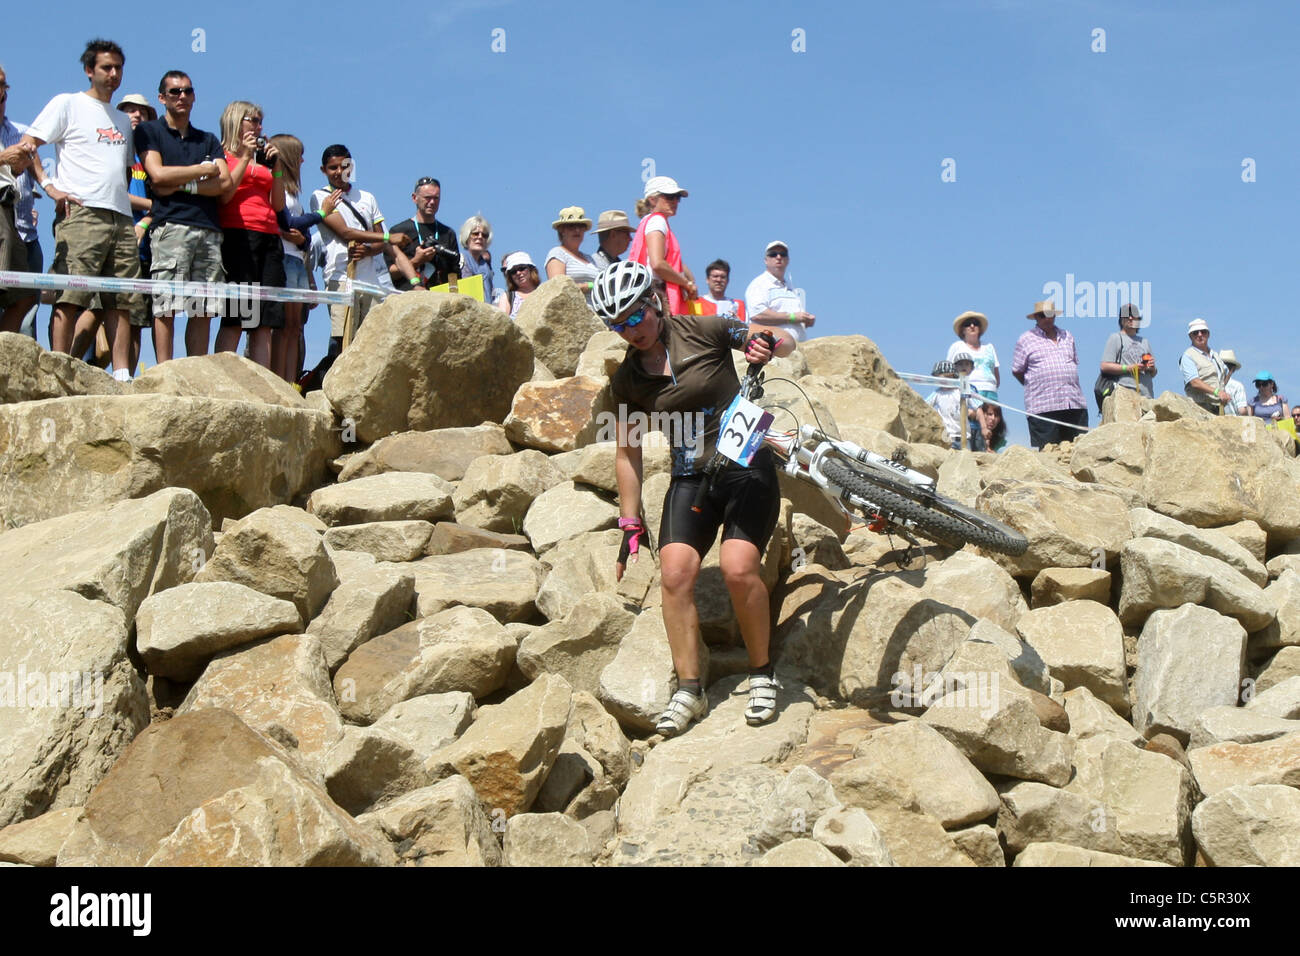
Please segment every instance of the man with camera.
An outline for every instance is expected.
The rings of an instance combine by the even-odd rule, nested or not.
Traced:
[[[390,229],[394,242],[400,242],[413,267],[419,272],[425,288],[447,283],[450,276],[460,274],[460,251],[455,231],[435,218],[440,205],[440,182],[432,177],[422,177],[416,183],[412,196],[416,211],[414,217],[398,223]],[[390,269],[396,288],[406,288],[401,282],[398,268],[395,264]]]

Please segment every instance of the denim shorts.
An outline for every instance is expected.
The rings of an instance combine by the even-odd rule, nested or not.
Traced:
[[[285,289],[309,289],[307,273],[303,260],[286,253],[284,257],[284,267],[286,278]]]

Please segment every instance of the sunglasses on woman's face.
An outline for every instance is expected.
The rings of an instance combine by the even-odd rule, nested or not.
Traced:
[[[640,324],[644,319],[647,306],[643,305],[638,310],[625,318],[622,322],[610,325],[608,329],[616,333],[620,333],[629,328],[633,328]]]
[[[963,328],[976,327],[978,328],[981,324],[976,320],[969,320],[961,324]]]
[[[510,269],[508,274],[513,275],[522,275],[528,272],[531,267],[527,266],[517,266]]]

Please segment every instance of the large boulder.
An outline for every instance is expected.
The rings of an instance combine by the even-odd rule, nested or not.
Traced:
[[[997,793],[965,756],[940,733],[923,721],[911,720],[883,727],[871,733],[855,746],[854,759],[839,767],[829,778],[844,806],[861,808],[869,812],[882,806],[926,813],[938,819],[945,828],[958,827],[984,819],[996,813],[999,805]]]
[[[878,391],[860,386],[855,380],[847,377],[826,378],[819,376],[808,376],[799,385],[808,393],[808,397],[819,404],[818,409],[824,408],[830,412],[836,427],[841,430],[854,426],[858,426],[881,431],[905,441],[909,440],[909,434],[901,416],[899,401]]]
[[[1198,848],[1212,866],[1300,866],[1300,791],[1293,787],[1274,785],[1232,787],[1215,794],[1196,807],[1191,820]]]
[[[945,447],[949,445],[940,416],[918,393],[901,380],[874,343],[864,335],[818,337],[800,344],[799,348],[811,374],[824,377],[846,376],[864,387],[895,399],[899,403],[900,414],[910,442],[925,442]]]
[[[471,463],[457,487],[453,499],[457,523],[503,533],[517,533],[532,502],[546,490],[564,481],[564,477],[547,456],[532,448],[515,454],[482,456]]]
[[[392,471],[429,473],[451,482],[460,481],[472,460],[485,455],[508,455],[513,451],[502,426],[493,422],[476,426],[405,432],[385,437],[350,458],[339,474],[340,483]]]
[[[501,811],[508,817],[529,810],[554,762],[563,739],[570,712],[571,688],[560,675],[546,674],[494,707],[481,710],[478,718],[458,740],[434,753],[426,763],[426,768],[437,778],[459,774],[469,780],[484,806]]]
[[[423,520],[398,520],[393,521],[370,522],[356,525],[344,525],[327,530],[323,538],[327,549],[370,553],[380,562],[402,562],[416,560],[424,556],[435,525]]]
[[[168,488],[141,499],[124,501],[23,526],[0,534],[0,594],[29,592],[50,588],[67,590],[120,608],[130,623],[144,599],[154,593],[191,581],[214,550],[210,515],[196,495],[186,489]]]
[[[358,824],[377,827],[391,842],[404,866],[480,867],[500,865],[503,856],[494,829],[499,818],[501,831],[506,827],[504,817],[488,819],[473,788],[464,777],[457,775],[399,797],[380,809],[358,817]]]
[[[655,723],[666,707],[675,689],[673,661],[661,612],[656,608],[639,615],[619,643],[613,658],[601,671],[596,696],[623,727],[636,732],[648,733],[654,730]],[[707,687],[710,653],[701,640],[699,644],[701,679]]]
[[[463,426],[504,420],[517,387],[532,376],[534,356],[530,341],[503,312],[465,296],[427,292],[411,292],[390,297],[369,313],[353,342],[326,374],[322,389],[334,408],[355,426],[357,439],[370,444],[391,433]]]
[[[307,633],[320,639],[327,664],[331,672],[335,671],[353,650],[370,639],[394,629],[411,619],[415,592],[413,575],[388,567],[373,567],[345,577],[339,587],[334,590],[322,611],[307,627]]]
[[[340,809],[294,759],[227,710],[209,708],[150,725],[136,739],[85,801],[85,816],[59,851],[60,866],[222,865],[227,866],[357,866],[390,865],[396,860],[391,849]]]
[[[448,608],[459,606],[482,608],[504,623],[529,620],[533,615],[544,574],[544,567],[529,554],[513,550],[483,548],[448,555],[432,555],[417,561],[400,564],[384,564],[378,566],[399,569],[413,575],[417,617],[427,617]]]
[[[1082,480],[1136,486],[1149,508],[1197,527],[1211,528],[1248,519],[1260,525],[1272,539],[1283,540],[1300,536],[1300,475],[1285,466],[1290,457],[1257,420],[1232,417],[1105,425],[1075,440],[1070,470]]]
[[[195,582],[230,581],[293,603],[304,622],[310,621],[321,611],[330,594],[339,584],[338,576],[320,535],[301,522],[270,509],[262,509],[242,520],[224,533],[211,558],[194,577]]]
[[[457,607],[407,623],[358,647],[334,675],[335,692],[343,715],[350,721],[370,725],[397,703],[422,695],[465,692],[477,698],[492,693],[504,685],[517,651],[517,643],[495,619],[481,609]]]
[[[964,757],[986,774],[997,774],[1061,786],[1070,779],[1075,741],[1064,734],[1043,728],[1032,704],[1026,697],[1010,693],[997,693],[992,701],[972,701],[964,688],[939,698],[923,714],[921,719],[949,740]]]
[[[549,623],[532,632],[519,644],[517,658],[520,671],[531,680],[543,673],[560,673],[576,691],[586,691],[594,694],[598,689],[601,672],[615,657],[620,643],[635,622],[635,616],[613,595],[596,592],[586,595],[564,619]]]
[[[273,597],[234,582],[186,583],[150,596],[141,605],[136,616],[136,648],[150,674],[183,682],[197,678],[214,654],[273,635],[301,632],[302,618],[292,602]]]
[[[836,575],[813,565],[790,576],[778,616],[776,664],[779,672],[808,683],[822,693],[863,707],[883,703],[916,668],[928,673],[939,670],[981,617],[1011,631],[1028,608],[1013,578],[987,558],[960,551],[944,561],[930,563],[923,569],[863,579],[853,568]]]
[[[10,332],[0,332],[0,404],[34,401],[51,398],[87,395],[118,395],[124,391],[123,386],[107,372],[60,352],[53,352],[40,347],[34,338]]]
[[[1020,556],[997,555],[996,560],[1016,575],[1032,576],[1046,568],[1102,567],[1116,559],[1122,546],[1131,536],[1128,518],[1128,506],[1124,499],[1104,489],[1072,481],[1027,481],[1001,480],[986,484],[976,501],[977,509],[1019,530],[1028,540],[1028,549]]]
[[[190,690],[177,713],[182,714],[210,708],[224,709],[237,715],[246,725],[290,748],[307,767],[320,774],[327,753],[342,736],[343,724],[330,684],[328,671],[319,640],[313,636],[285,635],[252,646],[229,651],[215,658]]]
[[[1300,647],[1300,572],[1287,567],[1266,589],[1265,595],[1275,607],[1276,617],[1272,623],[1251,637],[1250,648],[1252,655],[1288,647]]]
[[[74,397],[0,406],[0,451],[0,512],[14,525],[74,512],[88,505],[142,497],[169,486],[196,491],[217,525],[226,517],[239,518],[258,508],[288,502],[327,479],[327,462],[339,454],[340,438],[330,414],[261,403],[156,395]]]
[[[1120,620],[1129,625],[1143,622],[1154,610],[1176,608],[1188,603],[1206,606],[1238,620],[1247,632],[1258,631],[1273,622],[1276,616],[1276,608],[1263,589],[1226,563],[1172,542],[1154,538],[1138,538],[1125,543],[1121,553],[1121,590],[1118,611]]]
[[[453,485],[436,475],[408,472],[388,472],[320,488],[311,494],[306,509],[330,526],[392,521],[418,521],[435,522],[451,516]]]
[[[1168,733],[1187,743],[1199,717],[1206,709],[1236,705],[1245,669],[1246,633],[1239,623],[1209,608],[1187,604],[1175,610],[1156,611],[1147,619],[1138,642],[1138,662],[1134,680],[1134,727],[1149,737],[1157,733]]]
[[[615,592],[620,586],[615,580],[615,565],[623,533],[612,529],[600,532],[591,532],[561,541],[541,558],[547,570],[536,600],[538,609],[551,621],[563,619],[587,594],[598,591]],[[627,580],[643,567],[653,572],[653,559],[647,554],[628,566],[623,580]]]
[[[807,688],[788,681],[779,693],[776,718],[762,727],[746,727],[743,716],[748,697],[739,691],[746,678],[734,675],[709,688],[709,714],[685,733],[656,745],[632,777],[618,805],[619,835],[611,862],[615,865],[699,865],[755,862],[762,853],[759,836],[772,830],[771,812],[780,805],[772,797],[786,783],[784,792],[791,796],[811,788],[791,787],[779,765],[807,740],[814,704]],[[789,836],[806,836],[817,818],[811,801],[789,805],[782,821]],[[807,793],[820,805],[815,793]]]
[[[299,392],[290,384],[268,369],[234,352],[218,352],[208,355],[182,357],[161,363],[144,371],[131,383],[132,394],[158,394],[272,404],[295,409],[306,409],[307,405]]]
[[[1031,610],[1021,617],[1016,626],[1018,635],[1047,662],[1052,676],[1062,681],[1066,688],[1085,687],[1119,714],[1129,713],[1122,627],[1118,618],[1108,606],[1092,601],[1071,601]]]
[[[532,502],[522,523],[522,531],[530,539],[534,552],[541,554],[563,540],[577,535],[616,527],[619,515],[618,506],[590,488],[566,481],[547,489]]]
[[[522,384],[513,399],[510,412],[504,422],[506,434],[515,444],[551,453],[572,451],[599,439],[607,440],[612,436],[613,430],[609,382],[604,379],[585,377],[568,377],[549,381]]]
[[[574,376],[580,358],[594,335],[606,331],[605,326],[588,307],[583,294],[568,276],[559,276],[545,281],[523,301],[515,320],[516,325],[530,340],[538,360],[556,377]]]
[[[1263,587],[1268,583],[1269,574],[1263,563],[1229,535],[1220,530],[1198,528],[1146,508],[1134,508],[1128,514],[1134,538],[1151,537],[1173,542],[1226,563],[1241,573],[1257,586]]]
[[[1250,743],[1225,742],[1195,749],[1188,753],[1198,787],[1208,796],[1238,785],[1276,784],[1300,788],[1300,733],[1291,733],[1274,739]]]
[[[0,827],[44,813],[48,809],[81,805],[133,738],[150,720],[146,690],[128,657],[128,625],[121,609],[63,590],[0,595]]]

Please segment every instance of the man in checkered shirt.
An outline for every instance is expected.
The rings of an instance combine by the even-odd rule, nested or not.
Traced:
[[[1068,425],[1088,426],[1087,407],[1079,381],[1077,352],[1073,335],[1055,325],[1055,319],[1061,312],[1054,307],[1054,300],[1036,302],[1034,310],[1025,317],[1036,321],[1035,327],[1021,335],[1016,344],[1012,362],[1012,373],[1024,387],[1025,409],[1032,415],[1042,416],[1050,421],[1028,418],[1031,445],[1040,450],[1045,444],[1071,441],[1083,432]]]

